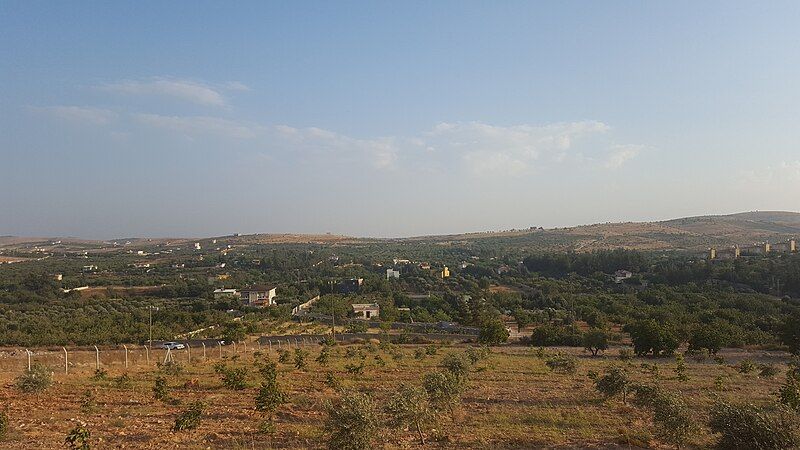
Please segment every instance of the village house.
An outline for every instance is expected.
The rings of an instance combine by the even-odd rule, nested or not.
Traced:
[[[615,283],[621,283],[625,280],[631,278],[633,275],[633,273],[627,270],[617,270],[614,274],[614,279]]]
[[[276,287],[261,285],[253,285],[241,289],[240,294],[240,298],[247,304],[251,306],[272,306],[276,304],[275,298],[276,296]]]
[[[400,277],[400,271],[396,270],[390,268],[386,270],[386,276],[387,280],[392,278],[397,279],[401,278]]]
[[[235,289],[231,289],[221,288],[220,289],[216,289],[213,291],[213,295],[215,299],[218,299],[226,297],[235,297],[239,296],[239,292]]]
[[[353,311],[356,318],[366,320],[375,318],[379,317],[380,310],[380,306],[376,303],[370,304],[352,304]]]

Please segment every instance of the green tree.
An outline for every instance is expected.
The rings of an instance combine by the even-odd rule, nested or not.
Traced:
[[[489,345],[498,345],[507,341],[509,337],[509,332],[506,328],[504,323],[498,319],[495,319],[484,322],[480,328],[478,339],[481,343]]]
[[[331,450],[365,450],[371,448],[373,437],[378,427],[379,422],[373,401],[367,394],[356,392],[344,392],[339,400],[328,405],[327,409],[328,417],[323,428],[329,437],[328,446]]]
[[[608,334],[604,330],[594,328],[583,335],[583,343],[584,347],[591,352],[593,356],[597,356],[598,352],[605,351],[608,347]]]
[[[386,410],[390,418],[390,424],[395,427],[402,428],[411,428],[416,430],[421,444],[425,446],[425,435],[423,431],[423,427],[430,424],[435,418],[433,411],[429,404],[427,392],[423,388],[401,385],[397,392],[392,396],[387,405]]]
[[[679,347],[679,341],[670,327],[665,325],[660,324],[652,319],[631,323],[624,328],[631,336],[634,346],[634,351],[637,355],[642,356],[652,353],[655,356],[662,356],[671,355]]]

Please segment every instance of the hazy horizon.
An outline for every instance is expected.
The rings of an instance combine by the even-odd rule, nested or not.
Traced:
[[[91,238],[220,236],[235,233],[330,233],[361,237],[402,237],[535,227],[549,228],[608,222],[647,221],[758,210],[793,210],[800,202],[800,141],[799,32],[800,3],[775,1],[767,7],[745,2],[600,3],[442,2],[427,3],[319,2],[213,4],[209,3],[56,3],[2,2],[0,6],[0,118],[0,235]]]

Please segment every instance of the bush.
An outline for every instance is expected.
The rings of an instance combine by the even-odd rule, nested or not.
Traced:
[[[778,368],[773,365],[769,364],[760,364],[759,367],[759,377],[764,378],[772,378],[776,376],[779,372]]]
[[[630,382],[627,375],[624,370],[618,367],[613,367],[606,370],[606,373],[595,381],[595,389],[599,392],[607,399],[622,394],[623,398],[623,403],[627,403],[627,393],[630,386]]]
[[[276,410],[280,406],[286,402],[286,396],[279,387],[276,380],[262,382],[255,398],[255,407],[257,411],[267,413],[271,416]]]
[[[296,369],[300,370],[304,370],[307,368],[307,364],[306,360],[308,355],[308,352],[302,349],[298,348],[294,352],[294,364]]]
[[[159,376],[154,380],[153,391],[153,395],[155,399],[164,402],[168,402],[170,399],[168,384],[166,378]]]
[[[330,372],[329,371],[326,375],[325,384],[329,387],[333,389],[337,390],[341,389],[341,384],[340,380],[336,377],[334,373]]]
[[[289,364],[291,360],[291,356],[288,350],[284,349],[279,349],[278,352],[279,356],[278,361],[283,364]]]
[[[744,374],[750,373],[756,370],[756,365],[752,360],[746,359],[741,361],[737,367],[738,372]]]
[[[114,385],[119,389],[129,389],[132,385],[132,381],[130,377],[127,373],[123,373],[114,379]]]
[[[329,435],[328,447],[333,450],[363,450],[371,448],[372,439],[378,427],[378,419],[372,399],[366,394],[355,392],[344,393],[337,402],[329,404],[327,408],[328,416],[324,426],[325,433]]]
[[[633,403],[637,406],[649,409],[653,412],[653,421],[657,428],[659,435],[664,439],[679,446],[684,443],[692,428],[693,424],[688,408],[679,396],[665,392],[657,386],[651,385],[638,385],[631,388],[634,394]]]
[[[577,359],[573,357],[564,355],[558,355],[548,359],[545,363],[548,368],[552,371],[557,373],[568,374],[574,374],[577,370]]]
[[[52,385],[52,376],[53,374],[49,367],[39,363],[33,363],[30,369],[25,370],[15,381],[15,385],[17,389],[24,393],[38,393],[43,391]]]
[[[632,360],[634,356],[633,350],[629,348],[621,348],[618,353],[618,359],[619,359],[625,362],[628,362]]]
[[[488,346],[484,346],[477,348],[473,346],[469,346],[466,351],[467,357],[473,365],[478,363],[479,361],[487,358],[491,352]]]
[[[446,409],[452,414],[455,407],[459,404],[464,388],[464,383],[450,372],[432,372],[425,375],[423,383],[424,388],[427,393],[432,406],[435,411],[440,412]]]
[[[90,379],[93,381],[97,382],[104,381],[108,379],[108,374],[107,370],[101,368],[97,369],[96,368]]]
[[[470,366],[467,360],[461,355],[453,353],[446,354],[441,362],[441,366],[457,378],[462,381],[466,380],[470,370]]]
[[[795,411],[800,412],[800,376],[793,371],[789,371],[786,375],[786,380],[779,390],[779,398],[780,402]]]
[[[421,444],[425,446],[425,437],[422,426],[429,425],[435,417],[429,403],[427,392],[423,388],[416,387],[400,386],[399,390],[392,396],[387,405],[386,410],[390,418],[390,425],[401,429],[408,428],[414,429],[417,433]]]
[[[83,394],[81,398],[81,410],[85,413],[90,413],[94,411],[97,405],[96,400],[96,395],[92,389],[87,389]]]
[[[329,359],[330,355],[330,351],[328,346],[324,346],[315,360],[319,365],[324,367],[327,366]]]
[[[498,320],[490,320],[481,325],[478,338],[479,342],[488,345],[498,345],[507,341],[509,337],[509,332],[502,321]]]
[[[712,431],[721,435],[718,445],[724,449],[756,449],[763,450],[792,448],[799,443],[793,419],[783,411],[769,412],[763,408],[752,405],[734,405],[720,401],[712,408],[709,424]]]
[[[366,333],[368,330],[368,323],[360,320],[352,320],[348,326],[346,331],[349,333]]]
[[[89,441],[91,436],[90,432],[84,425],[79,425],[69,431],[64,442],[65,446],[71,450],[90,450],[90,445]]]
[[[243,367],[231,368],[220,362],[215,365],[214,368],[215,372],[220,375],[221,381],[226,388],[233,390],[244,390],[247,386],[246,380],[247,372],[247,368]]]
[[[172,430],[173,432],[196,429],[200,423],[203,411],[205,406],[203,402],[199,401],[195,401],[188,406],[176,419]]]
[[[4,439],[7,436],[9,428],[9,420],[8,416],[5,412],[1,411],[0,412],[0,440]]]
[[[365,365],[365,363],[362,359],[359,364],[347,364],[345,365],[345,369],[348,373],[358,375],[363,374],[364,369]]]
[[[584,345],[584,338],[580,331],[574,326],[560,326],[548,324],[536,328],[533,330],[530,341],[531,345],[540,347],[557,346],[579,347]]]
[[[720,326],[710,325],[704,325],[695,330],[689,340],[689,352],[705,351],[714,356],[727,342],[727,338],[720,330]]]

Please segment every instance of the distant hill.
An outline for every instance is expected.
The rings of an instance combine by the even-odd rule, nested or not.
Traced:
[[[388,239],[358,238],[338,235],[282,234],[259,234],[218,237],[220,244],[246,245],[261,244],[294,244],[305,243],[339,245],[391,242],[398,243],[426,242],[441,245],[483,245],[501,248],[513,248],[523,251],[589,251],[603,249],[623,248],[643,250],[680,250],[701,251],[713,245],[720,248],[733,245],[747,246],[757,242],[768,241],[774,243],[793,237],[800,238],[800,213],[781,211],[754,211],[725,215],[713,215],[689,217],[656,222],[631,222],[594,224],[563,228],[519,230]],[[53,241],[62,240],[61,246],[95,245],[105,247],[112,241],[95,241],[70,238],[23,238],[8,236],[0,236],[0,248],[28,247],[37,244],[47,247],[53,247]],[[155,239],[135,238],[116,240],[121,243],[129,241],[132,248],[156,244],[185,245],[189,242],[202,242],[204,248],[211,247],[210,238],[188,238]]]
[[[657,222],[634,222],[594,224],[563,228],[485,233],[475,233],[444,236],[415,238],[419,240],[434,240],[441,243],[460,241],[475,241],[520,247],[528,251],[589,251],[602,249],[623,248],[645,250],[704,250],[710,246],[723,247],[735,245],[744,246],[763,241],[778,242],[793,237],[800,237],[800,213],[779,211],[755,211],[726,215],[714,215],[690,217]]]

